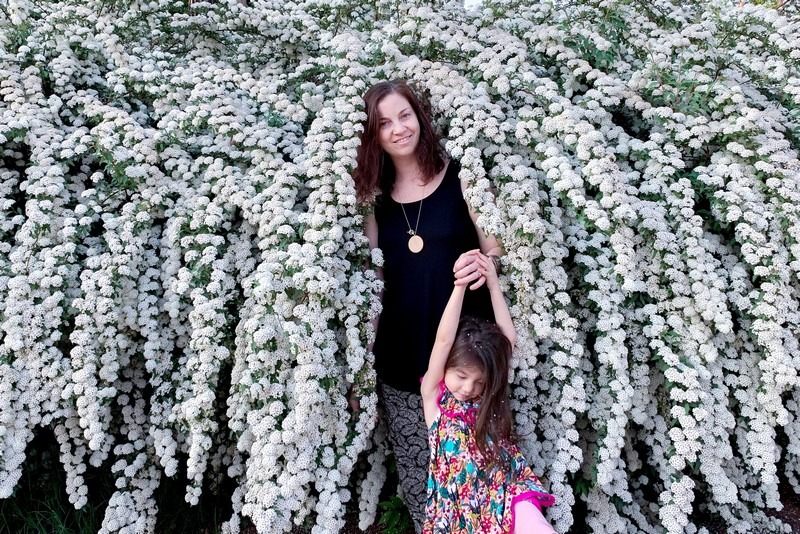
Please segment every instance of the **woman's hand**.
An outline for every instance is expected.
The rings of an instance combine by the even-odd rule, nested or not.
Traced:
[[[486,281],[479,258],[486,258],[479,249],[473,249],[462,254],[455,263],[453,268],[455,279],[455,285],[469,285],[469,289],[474,290],[482,286]]]

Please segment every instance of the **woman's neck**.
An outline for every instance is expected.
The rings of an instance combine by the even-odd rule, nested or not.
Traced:
[[[419,163],[414,156],[407,158],[393,158],[392,162],[395,168],[395,184],[404,188],[415,185],[420,186],[424,185],[424,178]]]

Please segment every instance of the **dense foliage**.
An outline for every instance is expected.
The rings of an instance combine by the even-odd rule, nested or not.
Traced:
[[[763,510],[780,508],[779,471],[800,494],[800,159],[800,23],[766,7],[678,1],[491,2],[484,10],[465,11],[456,1],[257,0],[191,4],[184,0],[6,0],[0,7],[0,495],[12,496],[36,429],[49,426],[58,438],[70,501],[79,508],[92,498],[82,475],[90,464],[115,473],[117,489],[108,504],[101,532],[152,532],[157,511],[153,496],[162,478],[186,472],[188,503],[228,476],[236,481],[229,531],[237,532],[244,516],[266,534],[311,520],[316,532],[337,532],[343,524],[344,503],[357,498],[362,529],[372,523],[384,477],[385,437],[377,419],[368,320],[378,312],[380,252],[369,252],[351,177],[366,88],[380,78],[407,78],[426,96],[451,156],[460,159],[482,226],[502,239],[506,252],[504,281],[521,339],[514,358],[513,405],[522,449],[559,500],[548,516],[559,531],[697,533],[696,512],[723,520],[730,532],[780,531],[783,527]],[[362,407],[355,417],[346,398],[351,383]]]

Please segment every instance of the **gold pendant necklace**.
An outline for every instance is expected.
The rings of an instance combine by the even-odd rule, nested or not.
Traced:
[[[403,203],[399,203],[408,227],[407,233],[411,236],[408,241],[408,248],[413,253],[418,253],[423,249],[424,243],[422,237],[417,234],[418,227],[421,213],[422,203],[424,199],[424,185],[423,188],[423,197],[420,202],[416,223],[414,229],[412,229],[403,205]]]
[[[422,249],[424,245],[423,239],[417,234],[411,236],[408,242],[408,247],[411,252],[415,253],[419,253]]]

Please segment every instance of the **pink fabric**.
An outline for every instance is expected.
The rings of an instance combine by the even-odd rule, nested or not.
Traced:
[[[512,507],[519,502],[526,501],[531,503],[538,508],[540,512],[543,511],[543,504],[539,502],[541,494],[533,491],[529,491],[515,496],[512,500]],[[551,499],[552,502],[547,503],[546,506],[550,506],[554,503],[554,499]]]
[[[443,379],[439,385],[440,391],[437,400],[437,405],[439,405],[441,414],[451,419],[460,418],[468,424],[471,425],[475,424],[476,416],[478,409],[472,405],[465,410],[448,410],[443,407],[441,401],[447,389]]]
[[[542,503],[539,502],[538,497],[534,492],[526,492],[515,497],[512,501],[512,516],[510,530],[510,534],[517,534],[516,529],[517,506],[523,503],[530,504],[538,510],[538,514],[531,510],[527,510],[527,516],[525,520],[521,522],[524,529],[524,534],[557,534],[553,527],[547,521],[544,517],[542,511]],[[533,494],[533,498],[526,498],[529,494]]]

